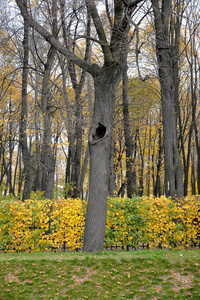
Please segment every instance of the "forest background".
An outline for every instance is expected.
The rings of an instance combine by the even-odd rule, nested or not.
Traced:
[[[58,198],[65,195],[87,199],[88,189],[89,163],[88,138],[93,110],[94,94],[93,83],[89,74],[83,74],[79,68],[69,62],[59,53],[50,54],[50,47],[40,35],[30,29],[29,37],[28,86],[26,128],[25,132],[28,150],[32,159],[33,177],[32,190],[46,192],[46,182],[50,172],[47,164],[51,165],[52,171],[55,175],[54,190]],[[126,167],[127,161],[133,162],[134,184],[134,192],[139,195],[162,195],[168,192],[165,176],[160,86],[158,78],[155,45],[155,36],[151,6],[146,3],[133,14],[140,25],[135,24],[130,32],[130,46],[128,58],[128,103],[123,103],[123,82],[120,83],[115,97],[113,154],[115,181],[115,188],[109,192],[116,191],[119,196],[126,193],[127,186]],[[23,51],[23,21],[14,1],[1,1],[1,41],[0,45],[1,57],[1,74],[0,78],[1,90],[0,99],[1,121],[0,142],[0,178],[1,194],[12,193],[16,196],[21,194],[24,182],[23,175],[22,149],[20,141],[20,124],[22,112],[21,93],[22,89]],[[173,13],[174,17],[173,31],[180,27],[180,35],[178,45],[178,55],[171,58],[178,61],[177,93],[176,114],[178,148],[183,162],[184,178],[184,195],[200,193],[199,186],[200,177],[199,170],[200,159],[199,148],[199,81],[200,75],[199,52],[199,7],[197,1],[174,1]],[[65,17],[68,23],[67,34],[74,52],[81,57],[85,54],[86,40],[88,27],[84,4],[75,1],[67,4],[68,13]],[[51,28],[53,23],[51,1],[41,2],[37,1],[32,4],[32,14],[38,17],[47,28]],[[92,38],[90,42],[90,54],[87,59],[100,64],[104,64],[98,42]],[[124,129],[125,119],[125,109],[128,109],[131,150],[131,154],[127,155]],[[50,130],[50,142],[48,145],[52,154],[44,157],[46,140],[47,130]],[[101,3],[100,8],[102,22],[107,22],[107,11],[108,7]],[[45,115],[49,117],[49,128],[45,128]],[[175,39],[173,47],[177,47]]]
[[[0,107],[1,113],[0,128],[0,187],[2,195],[12,194],[27,200],[32,191],[42,193],[45,198],[80,197],[87,200],[89,192],[89,175],[94,179],[95,175],[89,164],[89,153],[96,165],[91,167],[103,174],[101,162],[106,170],[105,181],[107,186],[105,194],[131,197],[131,195],[180,196],[200,194],[200,153],[199,90],[200,69],[199,54],[199,1],[178,0],[174,1],[63,1],[1,1],[0,8],[0,58]],[[103,143],[106,138],[110,140],[106,147],[93,154],[92,149]],[[98,81],[102,73],[107,75],[100,80],[105,83],[97,97]],[[108,158],[97,162],[98,152],[103,156],[104,150]],[[98,116],[97,111],[109,111],[109,116]],[[109,101],[103,101],[110,92],[111,106],[106,106]],[[119,66],[113,72],[112,65]],[[104,189],[101,179],[98,184]],[[107,86],[109,79],[112,84]],[[95,187],[95,181],[90,182]],[[95,192],[90,190],[91,196]]]

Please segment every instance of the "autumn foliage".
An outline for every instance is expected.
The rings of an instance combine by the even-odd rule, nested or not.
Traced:
[[[81,247],[85,218],[84,213],[85,211],[83,207],[84,203],[78,199],[68,200],[63,199],[58,201],[48,200],[27,200],[24,202],[14,200],[10,201],[0,201],[0,246],[5,251],[38,251],[51,249],[54,250],[64,246],[68,247],[72,250],[77,249]]]
[[[146,246],[151,249],[157,248],[182,249],[198,243],[198,239],[200,219],[198,212],[200,204],[200,197],[196,196],[187,197],[180,201],[173,201],[164,197],[157,198],[153,197],[113,198],[108,198],[108,207],[105,240],[105,247],[117,245],[124,248],[127,247],[137,248],[142,246]],[[50,250],[55,251],[67,248],[70,250],[78,250],[82,248],[85,218],[86,203],[78,199],[42,200],[27,200],[24,202],[17,200],[0,200],[0,248],[6,251],[12,252],[17,251],[39,251]]]
[[[176,201],[163,197],[157,198],[156,197],[136,197],[132,199],[124,198],[110,198],[108,201],[108,209],[105,241],[107,245],[113,245],[117,244],[123,247],[130,247],[137,248],[142,245],[152,249],[158,248],[181,249],[197,244],[198,237],[199,223],[193,221],[199,220],[200,223],[200,213],[198,216],[198,211],[200,203],[200,198],[194,196],[185,198],[180,201]]]

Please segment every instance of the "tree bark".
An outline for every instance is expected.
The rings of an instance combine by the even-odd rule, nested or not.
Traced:
[[[118,83],[118,81],[115,77],[116,68],[110,67],[111,68],[105,66],[94,80],[95,88],[95,99],[93,120],[89,138],[90,164],[90,172],[89,195],[86,217],[83,252],[99,252],[103,250],[106,218],[107,206],[107,197],[109,190],[109,184],[110,163],[109,165],[110,157],[110,147],[112,142],[113,126],[113,98],[115,94]]]
[[[24,175],[24,187],[23,191],[22,200],[29,199],[33,183],[33,178],[34,172],[32,164],[32,159],[31,154],[28,148],[26,131],[27,125],[27,96],[28,74],[28,70],[29,48],[29,25],[26,19],[24,17],[24,33],[23,48],[24,52],[23,63],[22,84],[22,88],[21,109],[20,134],[20,142],[22,149],[22,155],[24,167],[23,173]],[[27,5],[27,1],[24,1],[24,5]]]
[[[161,10],[159,6],[158,0],[152,0],[153,8],[154,12],[154,16],[156,35],[156,52],[158,64],[158,71],[161,90],[162,113],[164,142],[165,162],[166,178],[169,188],[169,196],[181,198],[184,194],[183,187],[183,171],[182,164],[178,149],[177,136],[177,132],[175,112],[174,103],[174,87],[172,67],[172,60],[170,48],[169,31],[169,24],[170,16],[172,12],[172,0],[162,0]]]
[[[51,132],[51,113],[50,90],[50,76],[56,54],[56,50],[52,45],[48,52],[47,61],[45,65],[44,75],[43,80],[42,86],[41,105],[43,117],[44,127],[43,143],[42,150],[42,155],[41,159],[43,171],[42,176],[42,190],[45,192],[44,195],[45,198],[52,199],[53,195],[54,184],[55,166],[55,157],[53,151],[52,139]],[[57,0],[52,0],[52,31],[54,37],[56,38],[58,33],[57,24]]]
[[[41,186],[44,193],[45,198],[52,199],[53,193],[54,184],[55,164],[55,158],[53,152],[52,146],[51,127],[51,122],[50,117],[51,117],[50,94],[49,92],[50,88],[49,81],[50,77],[50,73],[52,69],[53,64],[56,52],[55,48],[51,47],[48,53],[47,60],[45,67],[43,81],[42,86],[41,105],[43,117],[44,126],[44,130],[42,150],[41,160],[42,166],[42,182]]]

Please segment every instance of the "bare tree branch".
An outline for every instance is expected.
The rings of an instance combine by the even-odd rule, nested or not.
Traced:
[[[102,50],[104,55],[104,59],[105,63],[113,63],[114,61],[113,57],[108,44],[103,26],[101,20],[97,11],[96,5],[94,2],[94,0],[86,0],[86,2],[91,13],[96,30],[99,38]]]
[[[23,0],[16,0],[16,2],[21,12],[22,16],[26,19],[30,26],[34,29],[41,35],[45,38],[45,40],[51,44],[58,51],[65,56],[69,58],[77,65],[81,68],[93,75],[94,75],[99,72],[99,68],[96,64],[92,64],[88,62],[86,62],[78,57],[67,48],[62,45],[58,40],[53,37],[53,35],[37,22],[32,18],[25,6],[23,2]]]

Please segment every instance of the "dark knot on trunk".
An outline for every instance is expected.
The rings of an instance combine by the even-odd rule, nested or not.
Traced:
[[[106,128],[103,124],[99,123],[98,122],[98,127],[96,129],[95,134],[92,135],[92,141],[94,142],[98,141],[98,140],[103,138],[105,136],[106,132]]]

